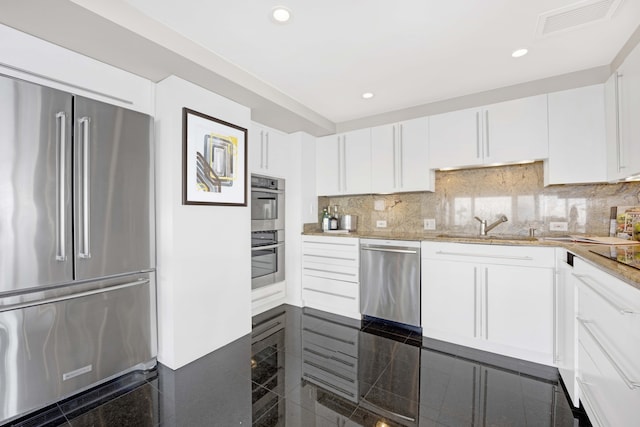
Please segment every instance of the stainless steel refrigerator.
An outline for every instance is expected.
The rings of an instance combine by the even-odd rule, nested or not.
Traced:
[[[130,371],[155,367],[157,350],[155,283],[154,179],[152,144],[152,119],[147,115],[23,81],[0,76],[0,424]]]

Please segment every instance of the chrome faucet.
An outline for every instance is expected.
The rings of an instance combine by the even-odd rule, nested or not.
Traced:
[[[479,218],[480,217],[475,216],[474,218],[480,222],[480,236],[486,236],[488,232],[502,223],[508,221],[508,219],[505,215],[501,215],[501,216],[498,220],[493,223],[489,225],[487,225],[487,221]]]

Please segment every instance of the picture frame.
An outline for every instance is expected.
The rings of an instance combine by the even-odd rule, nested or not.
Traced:
[[[248,130],[236,125],[184,107],[183,112],[183,205],[210,205],[233,206],[247,206],[247,158]]]

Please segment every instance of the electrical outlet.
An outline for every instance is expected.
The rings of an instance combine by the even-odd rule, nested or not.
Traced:
[[[549,231],[568,231],[568,222],[550,222],[549,225]]]
[[[424,219],[424,230],[435,230],[436,228],[436,224],[435,219]]]
[[[386,228],[387,226],[387,221],[385,220],[377,220],[376,223],[376,227],[379,228]]]

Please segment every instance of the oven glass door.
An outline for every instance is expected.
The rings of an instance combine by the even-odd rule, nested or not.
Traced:
[[[276,273],[278,265],[278,248],[269,248],[265,249],[261,248],[252,248],[252,279],[254,279]]]
[[[252,271],[252,289],[256,289],[260,287],[265,286],[284,280],[284,247],[283,234],[281,231],[266,231],[252,232],[252,247],[251,251],[252,255],[251,259]]]
[[[279,192],[272,190],[261,189],[253,188],[251,192],[251,219],[261,221],[278,219],[279,210],[278,203]]]

